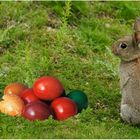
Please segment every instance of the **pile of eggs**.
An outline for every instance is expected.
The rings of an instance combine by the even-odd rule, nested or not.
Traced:
[[[64,120],[79,113],[84,109],[86,109],[88,105],[88,101],[87,97],[85,93],[79,90],[74,90],[70,92],[70,93],[66,95],[65,91],[61,82],[57,79],[53,77],[49,76],[45,76],[38,78],[34,83],[32,88],[28,88],[28,87],[20,83],[13,83],[8,85],[4,90],[4,94],[0,102],[0,112],[11,116],[21,116],[27,119],[32,121],[35,120],[43,120],[48,119],[49,116],[52,115],[54,119],[59,120]]]

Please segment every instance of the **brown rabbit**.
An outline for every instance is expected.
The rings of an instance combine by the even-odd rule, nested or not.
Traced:
[[[120,39],[113,44],[112,48],[112,52],[121,59],[120,68],[120,83],[122,96],[121,107],[121,112],[120,114],[123,120],[129,123],[136,124],[140,124],[140,19],[137,19],[134,24],[134,28],[133,35],[131,36],[126,36]]]

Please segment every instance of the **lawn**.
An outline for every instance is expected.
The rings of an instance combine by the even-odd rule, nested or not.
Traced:
[[[140,14],[140,2],[70,2],[72,1],[60,2],[56,1],[52,2],[32,2],[34,1],[22,2],[19,1],[15,2],[0,2],[0,94],[1,96],[6,85],[13,82],[22,82],[32,88],[35,79],[41,76],[50,75],[59,78],[62,82],[67,92],[74,89],[81,89],[87,94],[89,101],[89,107],[81,113],[71,118],[64,121],[57,121],[52,119],[52,117],[45,121],[37,121],[31,122],[21,117],[10,117],[0,113],[0,138],[81,138],[140,138],[140,128],[126,124],[120,119],[119,112],[121,96],[119,86],[118,67],[119,63],[119,59],[112,54],[110,49],[113,42],[124,35],[131,34],[133,22]]]

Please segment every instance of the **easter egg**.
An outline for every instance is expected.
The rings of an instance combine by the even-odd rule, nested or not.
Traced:
[[[16,94],[17,95],[24,91],[24,90],[28,88],[24,85],[20,83],[16,82],[17,83],[12,83],[5,87],[4,92],[4,94]]]
[[[36,101],[39,101],[39,99],[34,93],[34,92],[32,88],[29,88],[25,90],[19,94],[19,95],[23,100],[25,104]]]
[[[81,112],[83,110],[81,109],[86,109],[88,105],[88,99],[86,95],[83,91],[79,90],[74,90],[70,92],[67,96],[67,97],[71,99],[76,103],[78,108],[78,112]]]
[[[44,120],[49,118],[47,117],[49,117],[51,113],[49,108],[48,105],[40,101],[34,101],[36,102],[32,102],[26,105],[23,111],[22,116],[27,119],[31,121],[38,120]]]
[[[68,98],[64,97],[61,97],[57,98],[52,102],[50,107],[53,113],[53,115],[56,120],[61,120],[59,121],[67,119],[77,114],[77,107],[75,102]]]
[[[33,88],[35,95],[39,98],[43,100],[52,100],[62,95],[62,94],[64,90],[62,85],[60,81],[57,79],[53,77],[47,76],[43,76],[45,77],[38,78],[35,82]]]
[[[22,113],[23,108],[24,110],[24,103],[20,97],[14,94],[6,94],[2,97],[2,101],[0,103],[0,112],[1,112],[8,115],[13,116],[20,116]]]

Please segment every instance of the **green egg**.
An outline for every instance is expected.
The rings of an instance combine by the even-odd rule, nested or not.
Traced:
[[[83,110],[81,109],[86,109],[88,105],[88,99],[86,95],[83,91],[78,90],[74,90],[70,92],[67,96],[67,97],[71,99],[76,103],[78,108],[78,112],[81,112]]]

